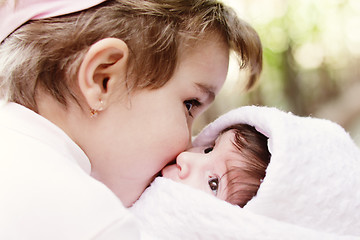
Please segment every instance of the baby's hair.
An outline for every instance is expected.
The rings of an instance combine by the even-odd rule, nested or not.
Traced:
[[[226,161],[227,169],[227,184],[226,188],[227,192],[227,197],[226,202],[243,207],[256,195],[262,181],[265,177],[267,167],[270,161],[271,154],[268,150],[267,141],[268,138],[259,132],[252,126],[245,124],[236,124],[223,130],[222,133],[231,130],[235,131],[235,137],[233,143],[239,152],[240,160],[234,159]]]
[[[215,0],[110,0],[86,10],[62,16],[30,21],[15,31],[0,44],[0,98],[19,103],[37,112],[36,97],[37,89],[40,88],[49,93],[62,104],[66,107],[69,97],[79,103],[79,97],[76,93],[77,88],[75,83],[81,61],[91,45],[104,38],[111,37],[122,39],[129,46],[129,59],[126,86],[129,92],[145,88],[154,89],[162,87],[172,76],[177,65],[180,47],[194,45],[201,39],[211,36],[216,36],[220,39],[224,39],[229,46],[239,57],[239,64],[241,68],[249,67],[251,73],[247,86],[248,90],[254,85],[262,69],[262,49],[259,37],[253,28],[238,18],[232,9]]]

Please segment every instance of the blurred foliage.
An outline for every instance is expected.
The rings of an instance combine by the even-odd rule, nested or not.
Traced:
[[[238,71],[234,59],[230,63],[228,79],[214,104],[195,124],[194,135],[205,125],[230,109],[245,105],[258,105],[275,106],[285,111],[289,111],[302,116],[314,116],[329,119],[338,123],[351,133],[355,140],[360,141],[360,36],[360,0],[222,0],[228,5],[233,7],[240,17],[252,25],[260,35],[264,51],[264,69],[259,84],[251,91],[246,93],[242,90],[245,74]]]

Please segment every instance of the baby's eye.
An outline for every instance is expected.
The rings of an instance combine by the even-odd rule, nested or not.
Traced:
[[[218,192],[219,184],[219,178],[217,177],[211,177],[208,181],[209,186],[214,195],[216,196]]]
[[[184,101],[184,104],[190,116],[193,117],[192,112],[191,112],[194,107],[198,107],[202,105],[201,104],[197,99],[190,99],[192,100],[188,100]]]
[[[209,147],[205,149],[204,150],[205,155],[206,154],[212,151],[213,149],[213,147]]]

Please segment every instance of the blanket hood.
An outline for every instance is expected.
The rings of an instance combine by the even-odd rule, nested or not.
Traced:
[[[360,150],[343,128],[328,120],[296,116],[291,113],[285,113],[275,108],[251,106],[246,106],[231,111],[223,115],[204,128],[194,140],[192,145],[197,146],[209,145],[215,140],[220,131],[231,125],[238,123],[245,123],[253,126],[260,132],[268,137],[268,147],[271,154],[271,160],[266,172],[266,176],[259,189],[257,195],[243,208],[257,214],[281,221],[316,230],[333,233],[360,236]]]

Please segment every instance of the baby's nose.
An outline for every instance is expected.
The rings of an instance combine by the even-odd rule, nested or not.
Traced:
[[[179,173],[179,177],[180,179],[184,179],[188,177],[191,171],[192,165],[192,163],[194,160],[191,153],[187,152],[183,152],[177,156],[176,162],[180,169]]]

